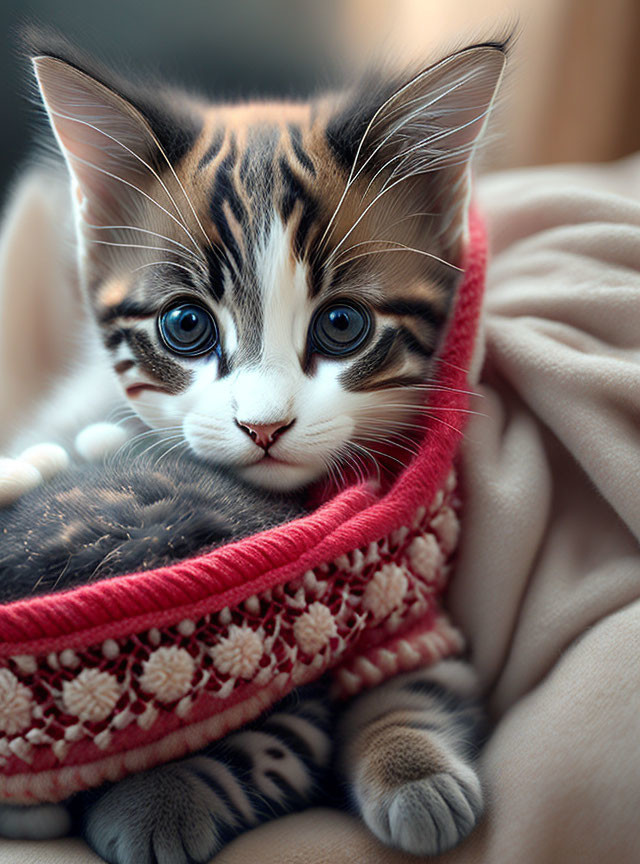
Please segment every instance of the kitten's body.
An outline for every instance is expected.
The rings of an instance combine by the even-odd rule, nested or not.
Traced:
[[[0,509],[0,602],[72,588],[95,580],[171,564],[197,553],[267,529],[305,513],[296,496],[279,496],[251,487],[227,472],[209,465],[188,452],[172,453],[145,438],[142,446],[152,451],[134,458],[128,451],[101,464],[78,465],[25,495],[9,508]]]
[[[82,286],[103,346],[102,363],[110,382],[100,394],[90,371],[83,371],[88,397],[76,413],[81,422],[101,419],[128,403],[146,425],[186,443],[194,453],[273,493],[300,488],[329,473],[339,480],[345,468],[362,475],[380,473],[389,443],[412,453],[416,414],[423,412],[463,265],[472,152],[483,130],[504,65],[505,44],[488,43],[467,48],[408,78],[375,76],[349,91],[304,103],[219,104],[131,86],[85,63],[55,41],[35,46],[34,67],[47,112],[70,171]],[[89,843],[114,864],[177,864],[206,861],[231,836],[266,819],[316,800],[333,751],[330,716],[302,692],[298,702],[263,720],[260,728],[237,732],[202,755],[160,767],[79,799],[81,824]],[[341,718],[335,756],[355,806],[381,840],[419,854],[449,849],[469,832],[481,813],[482,792],[472,761],[478,714],[471,701],[474,685],[470,668],[459,661],[446,661],[431,669],[399,678],[354,701]],[[59,572],[32,570],[38,553],[49,555],[47,533],[24,553],[10,546],[6,555],[29,582],[76,584]],[[166,547],[156,559],[146,540],[119,558],[125,570],[166,562]],[[213,501],[214,536],[198,528],[180,552],[222,541],[219,502]],[[89,573],[89,561],[106,575],[101,546],[81,529],[86,559],[80,580]],[[123,522],[139,519],[143,511],[128,500],[108,530],[111,553]],[[24,812],[0,807],[0,834],[24,831]],[[0,463],[0,499],[21,491],[20,482],[4,483],[17,463]],[[63,420],[46,438],[73,440],[77,425]],[[167,480],[138,476],[140,497]],[[265,526],[294,514],[286,507],[256,524]],[[39,501],[55,507],[56,488],[46,486]],[[152,506],[163,521],[175,511],[165,502]],[[28,486],[39,478],[36,470],[18,472]],[[121,495],[123,477],[113,476],[111,482]],[[247,520],[240,533],[256,529]],[[41,474],[49,470],[39,453]]]
[[[480,732],[481,715],[473,699],[473,675],[462,661],[446,661],[433,669],[398,677],[342,710],[331,703],[327,681],[296,691],[251,727],[232,734],[198,754],[77,796],[66,804],[31,808],[29,820],[24,808],[0,807],[0,835],[54,836],[67,831],[72,818],[94,848],[113,864],[185,864],[189,861],[207,863],[214,852],[240,832],[270,819],[328,799],[333,764],[347,781],[346,795],[372,828],[384,840],[416,853],[444,851],[473,827],[482,807],[481,787],[471,765]],[[300,516],[305,512],[299,499],[255,489],[187,452],[132,455],[126,451],[101,464],[77,465],[0,512],[0,602],[76,587],[91,581],[165,565]]]

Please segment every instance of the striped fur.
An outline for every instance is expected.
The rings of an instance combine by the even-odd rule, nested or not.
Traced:
[[[159,429],[178,427],[193,450],[204,459],[231,467],[251,483],[284,490],[302,486],[325,474],[374,474],[389,465],[384,454],[391,440],[409,447],[414,418],[435,365],[461,273],[471,156],[484,127],[504,65],[505,45],[493,43],[472,46],[405,78],[380,73],[341,93],[325,95],[309,102],[213,103],[160,88],[156,99],[145,89],[120,80],[57,41],[37,36],[32,49],[36,76],[55,135],[71,172],[82,280],[112,368],[124,396],[146,424]],[[179,302],[196,303],[215,319],[219,340],[195,357],[176,354],[163,343],[158,323],[164,310]],[[320,311],[345,299],[365,308],[372,325],[356,351],[327,354],[314,338],[313,320]],[[247,424],[287,426],[268,452],[241,430]]]
[[[297,690],[257,724],[232,735],[200,754],[135,775],[91,794],[80,795],[72,805],[83,834],[91,845],[106,861],[118,864],[207,864],[214,854],[238,834],[271,819],[299,809],[319,799],[328,776],[331,761],[333,716],[328,706],[327,686],[321,683]]]
[[[65,805],[46,805],[34,808],[0,806],[0,836],[54,837],[67,832],[72,821],[95,851],[111,864],[206,864],[228,842],[251,827],[317,803],[353,807],[381,841],[417,855],[435,855],[452,848],[471,832],[483,812],[483,792],[474,763],[483,730],[483,716],[474,698],[475,680],[471,669],[463,661],[447,660],[435,667],[398,677],[353,700],[343,711],[331,704],[326,680],[294,691],[266,717],[195,755],[77,796]],[[334,770],[344,786],[344,792],[332,792]]]
[[[248,729],[233,734],[201,754],[130,777],[114,785],[78,797],[71,807],[88,842],[110,864],[204,864],[233,837],[266,821],[313,804],[330,803],[354,807],[374,833],[386,843],[416,854],[437,855],[456,845],[472,830],[482,813],[483,796],[474,761],[482,730],[482,716],[473,697],[475,681],[470,668],[460,661],[449,660],[432,669],[399,677],[356,699],[341,713],[329,706],[327,686],[324,682],[297,690],[266,717]],[[346,801],[330,796],[330,773],[334,763],[346,787]]]
[[[475,678],[470,667],[460,660],[445,660],[433,668],[400,676],[354,701],[341,720],[338,736],[340,744],[339,765],[348,784],[353,803],[370,829],[385,843],[419,855],[437,855],[457,845],[475,826],[483,810],[483,793],[474,762],[483,729],[482,715],[475,698]]]
[[[303,103],[222,104],[134,86],[85,61],[61,42],[36,36],[32,53],[37,80],[56,137],[70,169],[80,264],[85,291],[110,364],[124,396],[147,426],[179,434],[199,457],[233,469],[242,479],[275,490],[292,490],[327,474],[372,474],[385,467],[385,449],[392,443],[411,453],[412,417],[422,408],[457,289],[464,249],[472,154],[484,128],[504,66],[505,44],[487,43],[469,47],[407,77],[376,75],[346,91]],[[228,840],[255,824],[321,800],[334,756],[355,807],[378,838],[410,852],[435,854],[453,846],[473,828],[482,810],[482,791],[472,763],[479,725],[470,670],[451,660],[435,668],[399,678],[354,701],[336,722],[326,694],[302,690],[253,728],[235,733],[206,752],[74,799],[69,808],[92,846],[108,861],[120,864],[183,864],[207,861]],[[180,357],[161,339],[161,314],[179,301],[198,304],[214,318],[219,338],[206,353]],[[371,330],[353,352],[338,357],[320,349],[312,327],[320,311],[345,300],[367,310]],[[1,807],[0,833],[60,833],[68,816],[66,808],[36,810],[29,825],[22,808]],[[245,432],[250,425],[278,426],[280,434],[267,451]]]
[[[65,806],[0,807],[0,836],[52,837],[67,832],[72,819],[94,849],[112,864],[188,864],[205,861],[237,834],[270,819],[327,800],[334,766],[344,781],[348,799],[376,835],[385,842],[413,852],[434,854],[454,845],[472,829],[482,809],[482,794],[473,764],[482,718],[473,698],[474,680],[469,666],[450,659],[433,668],[399,677],[354,700],[344,711],[331,702],[327,680],[296,691],[251,727],[234,733],[199,754],[77,796]],[[159,459],[142,454],[133,460],[123,452],[104,465],[76,466],[0,513],[0,533],[7,537],[0,556],[0,597],[4,602],[44,591],[65,590],[92,580],[164,564],[299,515],[300,509],[291,495],[279,497],[248,486],[188,454],[163,453]]]

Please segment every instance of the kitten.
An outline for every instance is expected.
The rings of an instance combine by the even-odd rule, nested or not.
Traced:
[[[299,496],[269,493],[245,483],[221,469],[213,467],[191,453],[161,452],[154,446],[147,455],[133,456],[127,451],[103,464],[78,465],[54,478],[49,483],[27,493],[9,508],[0,509],[0,602],[65,590],[99,579],[167,565],[212,548],[270,528],[305,514]],[[151,447],[145,437],[145,449]]]
[[[134,86],[84,60],[59,41],[35,37],[33,62],[43,101],[70,174],[80,273],[105,360],[81,370],[84,387],[59,419],[54,405],[45,418],[46,437],[66,443],[87,419],[87,405],[101,421],[116,407],[128,403],[148,427],[180,435],[197,456],[233,471],[235,477],[274,492],[291,492],[331,472],[376,473],[389,440],[406,447],[442,342],[461,272],[470,192],[470,160],[486,123],[505,66],[506,45],[487,42],[458,51],[423,71],[405,76],[376,73],[347,91],[302,103],[219,104],[168,91]],[[402,677],[355,701],[342,718],[337,759],[359,812],[379,838],[412,852],[435,853],[455,845],[476,824],[483,798],[468,746],[478,713],[467,701],[473,687],[471,670],[459,661],[446,661],[433,669]],[[85,836],[107,860],[123,862],[206,860],[230,835],[266,817],[254,808],[238,810],[236,794],[264,793],[264,774],[275,770],[281,790],[269,804],[277,814],[308,801],[315,770],[301,754],[310,752],[304,735],[280,736],[283,757],[276,757],[256,729],[235,733],[214,748],[205,767],[194,757],[127,779],[109,789],[84,811]],[[245,781],[229,790],[226,755],[240,740]],[[314,728],[307,715],[292,722],[296,730]],[[302,796],[292,777],[311,777]],[[16,463],[2,462],[3,472],[16,471]]]
[[[65,803],[30,807],[0,806],[0,836],[52,837],[69,832],[73,820],[95,851],[114,864],[184,864],[188,861],[208,862],[213,854],[241,831],[314,803],[344,803],[327,797],[335,754],[354,805],[374,831],[385,840],[415,853],[443,851],[471,830],[481,810],[481,788],[471,764],[482,717],[471,697],[472,677],[465,663],[449,660],[432,669],[401,676],[356,699],[342,714],[330,701],[328,680],[297,689],[258,721],[194,755],[76,796]],[[254,488],[187,452],[133,456],[124,452],[103,465],[77,465],[0,512],[0,602],[63,590],[93,581],[168,564],[300,516],[305,512],[299,500]]]

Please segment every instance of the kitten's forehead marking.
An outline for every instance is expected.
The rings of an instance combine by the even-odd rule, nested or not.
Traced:
[[[266,231],[274,213],[278,213],[285,222],[294,221],[298,229],[291,239],[295,254],[304,259],[308,245],[323,216],[330,212],[345,182],[331,155],[322,108],[312,103],[248,103],[234,106],[214,106],[206,111],[202,133],[190,157],[182,166],[183,175],[197,180],[196,190],[204,223],[213,243],[218,247],[232,269],[242,270],[252,267],[252,255],[261,235]]]
[[[191,160],[196,168],[203,220],[217,251],[210,257],[211,291],[219,307],[229,309],[228,347],[231,366],[261,363],[269,356],[272,363],[277,355],[291,363],[304,352],[307,321],[303,321],[305,312],[309,312],[307,300],[310,271],[305,262],[308,257],[307,244],[319,217],[317,170],[319,155],[309,150],[313,111],[311,105],[253,104],[217,109],[210,114]]]
[[[294,364],[298,365],[304,353],[307,325],[310,309],[307,286],[307,267],[292,255],[292,238],[293,228],[291,223],[286,224],[276,216],[270,224],[267,236],[257,255],[257,269],[263,313],[261,340],[261,360],[273,366]]]

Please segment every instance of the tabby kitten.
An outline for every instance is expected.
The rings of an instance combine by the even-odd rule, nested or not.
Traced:
[[[0,806],[0,836],[43,838],[68,833],[73,821],[97,853],[112,864],[184,864],[208,861],[217,850],[244,830],[314,803],[347,804],[340,796],[329,797],[332,762],[347,781],[349,798],[381,838],[412,852],[435,852],[448,848],[471,830],[482,808],[480,785],[472,765],[481,717],[472,696],[473,678],[467,664],[449,659],[432,669],[401,676],[354,700],[343,713],[330,701],[328,679],[298,689],[256,722],[192,756],[73,797],[69,802],[32,807]],[[302,505],[290,494],[286,497],[251,487],[188,453],[133,456],[125,452],[101,465],[76,466],[0,512],[0,601],[5,602],[170,563],[303,515]]]
[[[180,437],[198,457],[233,471],[236,477],[275,493],[296,490],[330,473],[376,474],[390,440],[410,451],[415,416],[424,408],[424,383],[432,376],[461,272],[469,204],[471,157],[488,118],[505,64],[504,43],[474,44],[411,76],[375,73],[347,91],[302,103],[214,104],[177,92],[136,87],[85,61],[58,40],[35,38],[32,61],[42,98],[70,175],[80,274],[93,321],[105,351],[91,351],[74,381],[67,383],[64,412],[52,404],[31,438],[70,443],[83,424],[128,403],[147,426]],[[473,688],[471,670],[456,660],[404,676],[353,702],[342,719],[337,758],[358,809],[379,838],[413,852],[432,853],[451,847],[470,831],[481,812],[482,794],[467,746],[477,713],[467,702]],[[110,862],[204,862],[228,837],[266,817],[252,802],[271,784],[270,814],[285,812],[309,799],[316,770],[327,763],[328,732],[318,733],[301,697],[302,714],[280,723],[278,756],[261,730],[239,731],[214,747],[205,766],[196,756],[117,783],[82,812],[88,841]],[[64,463],[58,448],[40,448],[21,459],[1,462],[6,501]],[[90,451],[108,450],[109,440],[93,436]]]

